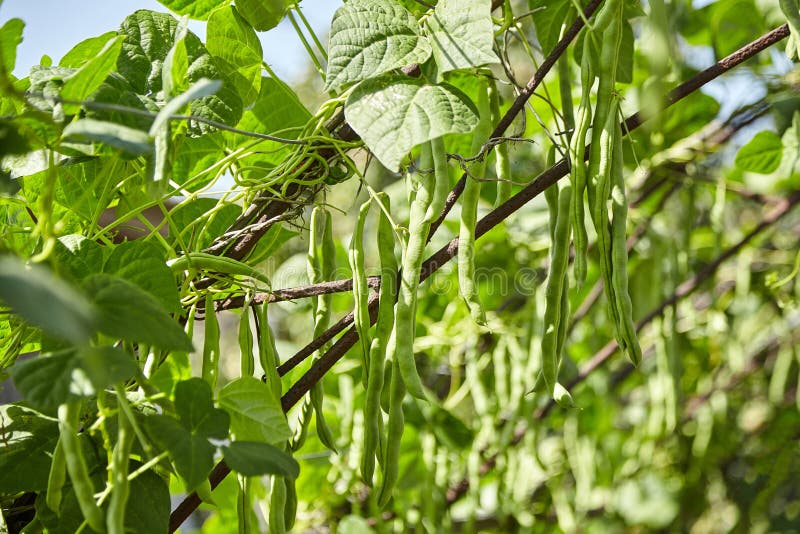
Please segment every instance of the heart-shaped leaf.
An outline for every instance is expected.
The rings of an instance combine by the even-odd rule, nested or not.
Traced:
[[[482,0],[439,0],[433,14],[426,20],[425,29],[433,48],[433,53],[439,72],[446,72],[458,69],[478,66],[490,63],[495,63],[499,60],[493,51],[494,37],[490,3]]]
[[[296,460],[282,450],[270,444],[257,442],[236,441],[222,448],[226,464],[233,470],[246,476],[255,476],[268,474],[288,476],[295,479],[299,474],[299,466]]]
[[[476,125],[479,118],[473,105],[461,91],[447,84],[431,85],[417,79],[399,76],[386,76],[364,81],[352,92],[345,105],[345,115],[349,123],[384,166],[393,171],[398,171],[402,160],[414,146],[446,134],[470,132]]]
[[[431,55],[431,45],[421,33],[416,19],[399,3],[388,0],[355,0],[346,3],[335,12],[331,27],[329,42],[329,60],[326,78],[326,89],[337,89],[343,86],[385,73],[412,63],[422,63]]]

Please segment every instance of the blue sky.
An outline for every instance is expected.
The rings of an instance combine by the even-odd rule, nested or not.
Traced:
[[[137,9],[169,11],[155,0],[4,0],[0,6],[0,24],[13,17],[21,18],[26,24],[22,42],[18,49],[15,76],[26,77],[31,66],[39,63],[43,54],[50,55],[55,63],[73,46],[85,38],[96,36],[108,31],[117,29],[124,18]],[[276,28],[261,35],[265,58],[279,76],[290,82],[304,73],[307,62],[307,56],[288,19]],[[329,28],[333,12],[342,2],[327,0],[305,0],[302,4],[304,13],[319,36],[325,42],[324,32]],[[204,39],[204,23],[192,21],[189,28]]]

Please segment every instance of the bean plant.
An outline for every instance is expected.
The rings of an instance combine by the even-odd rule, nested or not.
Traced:
[[[800,21],[798,0],[720,0],[704,4],[685,0],[437,0],[349,0],[339,5],[326,32],[312,29],[298,0],[160,0],[164,11],[137,10],[112,31],[79,42],[59,60],[46,56],[24,76],[16,76],[16,49],[26,34],[23,20],[7,19],[0,27],[0,385],[0,532],[342,532],[791,532],[800,524],[797,305],[800,102],[796,95]],[[293,27],[308,56],[309,76],[292,86],[275,74],[259,36],[283,22]],[[189,29],[189,20],[205,23],[205,42]]]

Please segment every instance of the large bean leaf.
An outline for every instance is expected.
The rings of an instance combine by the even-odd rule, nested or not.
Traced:
[[[329,60],[326,78],[327,89],[337,89],[346,85],[379,75],[412,63],[421,63],[431,55],[431,45],[421,33],[416,20],[402,5],[389,0],[355,0],[345,4],[336,11],[332,22],[329,49]]]
[[[446,84],[434,85],[426,84],[421,80],[398,76],[386,76],[365,81],[356,88],[347,100],[344,112],[349,123],[384,166],[393,171],[398,171],[402,160],[413,147],[419,144],[450,133],[467,133],[476,126],[478,118],[474,106],[465,95],[455,88]]]
[[[499,61],[493,51],[494,35],[489,2],[481,0],[441,0],[437,3],[434,13],[426,20],[425,29],[433,48],[432,52],[440,73],[458,69],[478,66]]]

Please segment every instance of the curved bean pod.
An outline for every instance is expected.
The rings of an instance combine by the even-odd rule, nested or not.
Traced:
[[[335,267],[335,244],[333,239],[331,215],[327,210],[317,207],[312,211],[309,256],[309,278],[313,278],[312,284],[333,278]],[[335,440],[323,414],[323,403],[324,391],[322,381],[318,381],[312,388],[308,395],[316,418],[316,431],[321,442],[332,451],[336,451]],[[312,300],[315,320],[313,336],[317,337],[327,328],[330,318],[330,295],[323,295]]]
[[[94,493],[94,488],[88,471],[78,433],[78,429],[80,417],[80,402],[75,401],[60,405],[58,409],[58,415],[59,437],[62,444],[67,469],[79,507],[88,525],[97,532],[105,532],[105,522],[103,513],[95,500]]]
[[[399,466],[400,448],[404,427],[403,401],[405,397],[405,383],[401,376],[398,362],[394,360],[392,368],[388,430],[386,445],[386,454],[383,463],[383,476],[377,504],[382,507],[388,503],[399,476]],[[394,341],[395,331],[393,331],[390,346]]]
[[[614,141],[614,151],[612,171],[613,187],[611,195],[612,199],[611,247],[613,268],[612,279],[619,317],[621,322],[618,327],[622,342],[621,347],[634,365],[638,365],[643,357],[632,316],[632,304],[629,292],[627,272],[628,258],[626,242],[627,238],[626,229],[628,207],[623,174],[623,152],[621,131],[616,130]]]
[[[507,142],[501,142],[495,146],[495,171],[497,179],[495,207],[505,202],[511,195],[512,187],[510,166],[509,151]],[[500,121],[501,117],[499,102],[499,96],[494,78],[490,78],[489,81],[490,118],[491,124],[496,124]]]
[[[354,324],[359,337],[364,366],[364,376],[366,380],[369,367],[370,337],[369,331],[371,325],[368,307],[368,287],[363,246],[363,235],[365,220],[372,202],[367,201],[361,206],[349,248],[348,255],[353,277],[354,315]]]
[[[133,427],[125,412],[120,410],[117,417],[118,421],[118,431],[117,442],[113,449],[110,467],[111,481],[113,485],[106,518],[106,524],[109,534],[125,534],[125,529],[124,521],[125,517],[125,509],[129,496],[130,490],[128,478],[129,472],[129,460],[134,437]],[[115,386],[118,403],[127,403],[124,389],[120,386]]]
[[[555,217],[555,224],[551,223],[552,235],[550,271],[548,277],[545,292],[546,304],[543,321],[543,331],[541,344],[542,352],[542,375],[549,394],[554,395],[557,382],[558,369],[560,358],[558,342],[559,336],[559,326],[562,316],[561,308],[564,293],[568,292],[568,286],[564,285],[569,253],[570,228],[572,193],[572,186],[568,183],[558,194],[558,203],[555,209],[551,208],[551,217]],[[552,206],[553,193],[547,194],[548,204]]]
[[[378,227],[378,248],[381,265],[381,279],[378,314],[375,334],[369,351],[369,371],[367,377],[367,385],[364,403],[364,417],[365,423],[363,452],[361,467],[362,479],[371,486],[374,471],[376,454],[380,455],[379,445],[382,435],[381,428],[383,420],[381,413],[381,399],[384,383],[384,365],[387,346],[393,327],[394,319],[394,305],[397,286],[397,263],[394,253],[394,236],[392,223],[381,209]],[[390,212],[389,196],[381,192],[376,196],[386,212]]]
[[[212,391],[215,391],[218,376],[220,352],[220,330],[214,306],[213,296],[210,293],[205,296],[205,322],[204,341],[202,365],[202,377],[210,386]]]
[[[417,370],[413,352],[413,344],[415,336],[415,317],[417,293],[424,250],[432,218],[436,216],[430,208],[436,195],[435,189],[440,187],[437,182],[443,181],[448,185],[447,170],[447,163],[442,140],[438,139],[422,146],[420,160],[420,171],[417,176],[418,187],[410,209],[408,241],[403,252],[401,282],[398,292],[395,320],[392,335],[394,341],[392,357],[398,364],[400,373],[409,392],[416,397],[425,398],[423,386]],[[431,162],[435,167],[435,173],[426,172],[431,168]]]
[[[486,325],[486,320],[484,310],[479,298],[477,287],[475,281],[475,227],[477,219],[477,207],[480,199],[481,181],[484,177],[485,165],[485,157],[470,165],[461,199],[461,210],[458,249],[458,268],[459,290],[470,312],[472,318],[478,325]],[[470,155],[478,154],[481,149],[483,142],[491,133],[491,115],[489,111],[489,99],[488,88],[481,84],[477,105],[480,119],[478,124],[472,134],[473,138]]]
[[[58,513],[61,501],[63,485],[66,481],[66,462],[61,439],[57,443],[53,453],[45,497],[47,506],[53,511]]]
[[[594,80],[589,49],[589,39],[584,39],[581,67],[581,85],[582,92],[580,106],[580,113],[572,136],[570,140],[570,177],[573,187],[573,197],[572,208],[575,252],[574,271],[577,287],[582,287],[587,275],[588,238],[585,223],[584,198],[587,187],[587,167],[584,157],[587,136],[592,119],[591,90]]]

